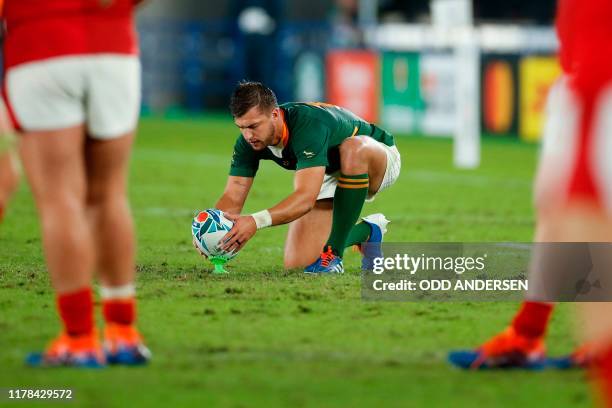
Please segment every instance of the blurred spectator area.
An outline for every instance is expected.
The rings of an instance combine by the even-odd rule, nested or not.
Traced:
[[[143,110],[166,114],[175,109],[195,112],[226,109],[229,94],[237,80],[246,79],[263,81],[276,90],[280,101],[297,100],[321,100],[325,98],[324,64],[326,52],[333,48],[364,48],[363,34],[359,26],[359,6],[368,3],[377,5],[377,18],[381,22],[429,23],[429,0],[217,0],[213,1],[191,0],[149,0],[139,13],[138,19],[143,67]],[[488,0],[473,0],[476,23],[505,22],[535,24],[551,24],[554,13],[554,0],[508,0],[504,2],[492,2]]]
[[[143,107],[145,111],[164,112],[180,109],[196,112],[212,109],[224,109],[227,105],[229,94],[235,83],[243,78],[264,81],[276,90],[280,100],[290,100],[295,93],[294,65],[304,53],[323,60],[329,37],[329,15],[333,7],[333,0],[284,1],[280,0],[217,0],[213,2],[197,0],[152,0],[139,12],[138,20],[143,68]]]
[[[521,22],[530,24],[545,25],[549,25],[553,22],[556,0],[508,0],[502,1],[480,0],[473,0],[475,20],[481,22],[507,22],[511,21],[516,23]],[[429,17],[429,6],[430,0],[379,0],[379,16],[382,21],[414,21],[427,20]]]

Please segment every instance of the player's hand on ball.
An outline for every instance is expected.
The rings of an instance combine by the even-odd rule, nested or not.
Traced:
[[[246,243],[257,231],[257,226],[253,217],[251,216],[242,216],[234,214],[230,214],[224,213],[225,217],[233,222],[234,224],[232,228],[224,237],[220,243],[220,248],[227,252],[233,252],[235,253],[242,249]]]

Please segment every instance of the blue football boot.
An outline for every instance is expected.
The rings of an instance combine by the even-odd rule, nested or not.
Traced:
[[[96,331],[90,334],[75,336],[70,336],[64,333],[54,339],[46,350],[42,352],[34,353],[29,354],[26,359],[26,365],[33,367],[66,367],[99,368],[104,367],[106,363],[102,348],[97,338]]]
[[[495,336],[477,349],[473,350],[465,350],[451,351],[448,355],[448,362],[455,366],[464,369],[480,370],[485,369],[516,369],[539,370],[547,367],[547,361],[543,337],[532,339],[517,334],[513,328],[509,327],[501,333]]]
[[[113,323],[108,323],[105,328],[104,335],[104,350],[109,364],[132,365],[146,365],[151,359],[151,351],[146,347],[142,338],[135,326],[131,325],[124,325]]]
[[[317,274],[318,273],[343,273],[344,271],[343,263],[341,258],[333,253],[329,245],[326,252],[322,252],[319,258],[313,263],[305,268],[304,272],[307,273]]]
[[[373,270],[374,260],[376,258],[383,257],[382,249],[382,245],[384,235],[387,231],[387,226],[390,221],[381,213],[377,213],[362,218],[362,220],[370,226],[371,230],[370,235],[364,245],[358,245],[360,251],[362,255],[362,270]]]

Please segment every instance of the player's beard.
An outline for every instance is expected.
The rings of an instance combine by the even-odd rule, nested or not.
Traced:
[[[252,142],[245,138],[246,140],[254,150],[259,151],[266,149],[269,146],[273,146],[275,141],[275,130],[274,126],[270,123],[270,128],[265,137],[257,138],[255,146]]]
[[[260,139],[258,144],[255,148],[255,150],[262,150],[270,146],[274,145],[275,137],[275,133],[274,128],[271,124],[270,126],[271,126],[269,133],[265,136],[267,137]]]
[[[254,150],[259,151],[260,151],[266,148],[267,147],[265,143],[261,142],[257,142],[254,146],[254,144],[251,144],[251,146]]]

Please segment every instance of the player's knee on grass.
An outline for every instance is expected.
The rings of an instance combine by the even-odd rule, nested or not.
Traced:
[[[317,254],[310,256],[298,253],[294,253],[290,254],[285,254],[284,261],[284,268],[287,269],[303,268],[309,265],[314,262],[317,258]]]
[[[287,269],[291,269],[300,268],[301,266],[299,261],[300,260],[294,257],[285,257],[284,260],[284,268]]]
[[[320,254],[320,248],[315,249],[311,248],[303,248],[300,250],[286,250],[284,257],[284,265],[285,269],[303,268],[313,263],[317,259]]]

